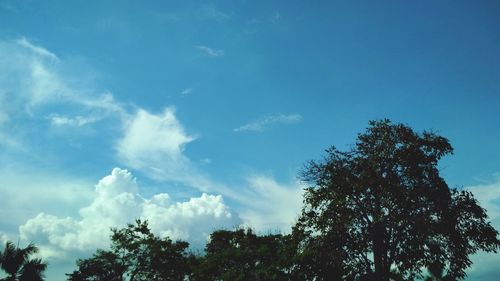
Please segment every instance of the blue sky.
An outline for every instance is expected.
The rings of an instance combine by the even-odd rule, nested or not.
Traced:
[[[407,124],[418,130],[431,129],[450,139],[456,153],[442,162],[442,173],[450,186],[471,188],[488,210],[495,226],[500,227],[500,35],[500,5],[498,1],[70,1],[18,1],[0,0],[0,195],[0,240],[35,241],[51,264],[48,275],[53,280],[64,280],[63,273],[72,270],[75,258],[87,256],[93,249],[107,245],[107,229],[112,225],[120,226],[137,217],[149,217],[155,232],[191,241],[195,245],[202,245],[207,234],[215,228],[247,224],[261,231],[286,231],[300,210],[302,186],[295,176],[307,160],[320,158],[326,147],[334,145],[342,149],[349,147],[371,119],[387,118]],[[498,272],[499,255],[478,255],[476,265],[470,271],[470,280],[491,280]]]

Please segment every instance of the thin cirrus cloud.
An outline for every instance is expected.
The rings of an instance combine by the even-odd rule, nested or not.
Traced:
[[[34,44],[24,37],[14,41],[0,41],[0,60],[4,62],[0,66],[0,72],[4,75],[0,80],[0,115],[2,120],[14,121],[11,116],[18,117],[23,114],[32,117],[36,117],[37,112],[45,110],[49,106],[53,106],[54,110],[60,109],[64,106],[71,106],[73,112],[80,113],[93,111],[93,123],[109,115],[122,116],[125,112],[121,104],[117,103],[112,94],[108,92],[99,93],[89,87],[84,83],[79,83],[80,80],[85,80],[86,73],[80,73],[83,79],[73,79],[76,77],[68,77],[67,73],[74,71],[79,66],[69,65],[53,53],[43,47]],[[90,120],[81,113],[74,116],[66,116],[62,119],[54,118],[52,125],[58,125],[62,124],[80,126],[84,123],[88,124]],[[50,112],[49,116],[58,116],[60,112]],[[82,118],[87,119],[86,123]]]
[[[300,122],[303,118],[300,114],[288,114],[290,115],[282,114],[273,114],[275,115],[270,115],[257,120],[246,124],[234,129],[233,131],[236,132],[250,131],[253,132],[261,132],[274,125],[279,124],[296,124]]]
[[[55,61],[59,60],[57,56],[53,53],[42,47],[33,44],[24,37],[19,38],[21,39],[16,40],[16,43],[19,45],[31,50],[34,53],[38,55],[46,57]]]
[[[232,15],[225,12],[221,10],[213,4],[208,4],[203,6],[202,6],[200,10],[199,11],[199,15],[200,19],[205,20],[209,20],[213,21],[220,22],[220,23],[225,22],[231,19]]]
[[[225,55],[225,54],[224,50],[220,50],[205,46],[201,45],[196,46],[194,47],[196,48],[202,52],[204,54],[210,57],[220,57]]]
[[[182,89],[181,94],[182,96],[186,96],[192,94],[194,90],[193,88],[187,88],[183,90]]]

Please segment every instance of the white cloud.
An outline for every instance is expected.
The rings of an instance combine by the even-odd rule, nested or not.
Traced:
[[[208,56],[211,57],[220,57],[224,55],[225,54],[224,50],[219,50],[208,47],[206,46],[201,45],[197,46],[194,46]]]
[[[38,167],[32,168],[21,167],[3,159],[0,162],[0,225],[8,225],[17,226],[40,212],[56,212],[60,215],[70,215],[73,210],[81,204],[86,204],[92,200],[91,182],[84,179],[78,179],[70,177],[61,172],[45,169],[41,172]]]
[[[1,232],[0,233],[0,247],[2,247],[3,249],[3,247],[6,243],[6,242],[10,240],[8,236],[5,234]]]
[[[165,109],[161,114],[153,114],[143,109],[139,109],[136,114],[131,116],[124,126],[123,136],[117,142],[115,148],[117,152],[118,159],[126,166],[142,172],[148,177],[160,182],[174,182],[183,184],[197,189],[204,192],[214,192],[223,194],[232,198],[239,197],[238,192],[222,184],[213,181],[201,171],[200,171],[195,163],[184,154],[184,149],[186,145],[197,138],[186,133],[184,128],[175,115],[175,110],[171,107]]]
[[[16,43],[30,50],[34,53],[41,56],[46,57],[55,61],[59,60],[57,56],[53,53],[42,47],[35,45],[30,42],[24,37],[21,38],[17,40],[16,39]]]
[[[302,205],[302,198],[304,190],[304,186],[297,182],[291,184],[285,185],[278,183],[272,178],[260,175],[255,175],[247,178],[248,186],[241,191],[242,195],[238,200],[243,204],[244,209],[240,211],[241,216],[244,222],[255,229],[262,231],[276,230],[285,231],[290,231],[291,227],[300,213]]]
[[[130,167],[146,172],[149,176],[160,175],[165,179],[177,179],[186,173],[190,168],[190,161],[183,154],[184,146],[196,138],[185,133],[184,129],[177,119],[173,108],[166,108],[161,114],[155,115],[141,109],[126,123],[124,130],[124,134],[117,144],[117,150],[119,158]]]
[[[302,116],[299,114],[291,114],[287,115],[283,114],[277,114],[273,115],[270,115],[250,123],[246,124],[234,129],[235,132],[248,131],[261,132],[271,126],[275,124],[294,124],[298,123],[302,120]]]
[[[51,124],[55,126],[73,126],[80,127],[99,121],[101,118],[93,116],[76,116],[74,117],[62,116],[58,114],[54,114],[49,117],[50,121],[51,119]]]
[[[167,235],[174,239],[186,239],[198,247],[203,245],[211,232],[217,228],[232,228],[238,226],[241,222],[238,216],[231,211],[225,204],[221,196],[209,195],[204,193],[199,197],[192,198],[184,202],[173,202],[167,194],[163,193],[155,195],[150,199],[144,199],[137,194],[138,186],[135,178],[126,170],[115,168],[111,174],[100,180],[96,186],[93,201],[87,206],[80,209],[78,218],[68,216],[64,217],[41,213],[30,219],[23,225],[19,229],[21,237],[24,241],[34,241],[40,246],[42,255],[46,258],[63,259],[71,252],[88,252],[100,248],[106,248],[109,244],[110,227],[122,227],[138,218],[147,219],[154,233],[158,235]]]
[[[299,184],[281,185],[271,178],[257,175],[248,178],[248,185],[241,187],[229,187],[222,183],[215,182],[198,169],[195,162],[191,161],[184,153],[184,147],[196,138],[188,135],[181,124],[177,119],[173,108],[166,108],[163,113],[156,115],[141,109],[132,118],[124,129],[124,135],[117,145],[118,156],[127,166],[138,170],[144,173],[149,177],[161,182],[178,182],[205,192],[214,192],[219,193],[241,204],[242,217],[246,223],[258,229],[275,228],[288,229],[300,210],[302,194],[302,188]],[[210,163],[210,159],[202,159],[201,162],[206,164]]]
[[[40,46],[35,45],[23,37],[15,41],[0,41],[0,71],[2,75],[0,79],[0,123],[14,122],[19,119],[26,120],[26,116],[36,121],[38,114],[49,109],[52,110],[51,115],[62,115],[57,111],[69,107],[78,117],[56,118],[50,121],[56,125],[60,124],[80,126],[84,123],[88,124],[90,120],[84,121],[82,116],[91,115],[94,123],[110,116],[121,118],[126,114],[121,104],[115,101],[111,93],[96,91],[87,81],[92,74],[78,72],[78,65],[71,64],[64,60],[58,58],[55,54]]]

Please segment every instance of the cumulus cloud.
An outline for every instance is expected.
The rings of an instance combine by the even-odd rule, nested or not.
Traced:
[[[163,236],[167,235],[173,239],[181,239],[188,240],[196,246],[201,246],[205,243],[208,236],[215,228],[232,228],[238,226],[241,222],[239,218],[224,202],[222,196],[211,195],[203,193],[200,197],[192,198],[184,202],[173,202],[168,194],[163,193],[154,195],[151,199],[144,199],[137,193],[139,188],[136,179],[126,170],[115,168],[109,175],[101,179],[95,186],[95,197],[89,205],[80,209],[78,218],[69,216],[65,217],[42,213],[30,219],[19,228],[21,238],[25,241],[34,241],[40,246],[42,255],[47,258],[62,259],[67,258],[68,253],[92,251],[97,248],[106,248],[109,244],[110,227],[122,227],[136,219],[140,218],[148,220],[154,233]]]
[[[240,196],[237,191],[213,180],[199,169],[195,162],[186,156],[184,152],[185,146],[196,139],[196,137],[187,133],[184,128],[175,115],[175,111],[173,107],[169,107],[159,114],[154,114],[142,109],[140,109],[126,121],[123,130],[123,135],[116,143],[116,150],[118,159],[125,165],[141,172],[152,179],[161,182],[176,182],[199,190],[205,192],[212,192],[219,193],[232,198],[237,198]]]
[[[201,45],[197,46],[194,46],[206,55],[210,57],[220,57],[224,55],[225,54],[224,50],[219,50],[208,47],[206,46]]]
[[[288,114],[290,115],[282,114],[276,114],[274,115],[270,115],[260,119],[241,126],[234,129],[235,132],[250,131],[259,132],[263,131],[269,127],[276,124],[294,124],[298,123],[302,120],[302,116],[299,114]]]
[[[118,142],[116,147],[119,158],[128,166],[145,172],[149,175],[156,178],[180,180],[192,168],[189,159],[183,155],[184,146],[196,138],[187,134],[182,126],[177,119],[173,108],[167,108],[161,113],[156,115],[141,109],[128,121],[124,129],[124,135]]]

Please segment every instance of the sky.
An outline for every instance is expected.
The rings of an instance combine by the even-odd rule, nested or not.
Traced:
[[[440,163],[441,174],[451,187],[469,188],[488,211],[493,225],[500,228],[500,1],[246,1],[28,1],[0,0],[0,242],[10,240],[25,244],[33,240],[40,248],[42,257],[49,262],[48,280],[61,281],[75,268],[74,261],[109,245],[109,227],[122,227],[139,217],[148,219],[155,233],[189,241],[196,248],[201,248],[212,230],[247,225],[262,233],[289,231],[301,208],[304,184],[297,177],[307,160],[320,159],[330,145],[347,150],[371,120],[384,118],[413,127],[416,131],[431,130],[448,138],[456,151]],[[477,254],[467,280],[488,281],[499,275],[500,254]]]

